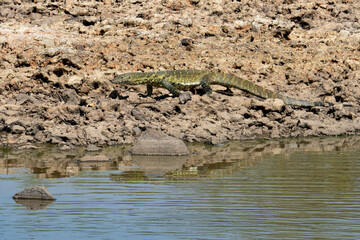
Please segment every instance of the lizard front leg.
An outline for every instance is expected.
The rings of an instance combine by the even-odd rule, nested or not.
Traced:
[[[149,97],[152,95],[153,91],[153,87],[151,85],[147,84],[147,92],[146,96]]]
[[[161,86],[166,89],[171,93],[173,94],[173,96],[177,97],[181,94],[180,93],[176,88],[174,85],[174,84],[171,83],[166,80],[164,79],[166,78],[162,78],[160,81]]]

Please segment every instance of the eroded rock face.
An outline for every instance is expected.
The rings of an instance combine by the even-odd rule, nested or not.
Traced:
[[[131,150],[132,154],[139,155],[185,155],[190,154],[186,146],[182,140],[176,138],[155,130],[149,129],[145,132],[144,132],[134,144],[133,148]]]
[[[33,187],[29,187],[17,193],[12,197],[15,199],[26,199],[49,200],[56,200],[49,192],[44,186],[31,186]]]

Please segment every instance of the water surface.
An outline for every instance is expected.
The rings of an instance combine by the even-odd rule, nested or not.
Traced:
[[[283,239],[360,239],[360,137],[339,138],[294,139],[290,140],[234,142],[220,146],[190,145],[191,156],[179,158],[147,158],[135,157],[128,154],[128,147],[107,147],[100,153],[88,153],[82,150],[62,152],[54,148],[40,148],[36,150],[2,152],[0,164],[0,239],[62,239],[66,238],[77,239]],[[19,204],[12,199],[12,195],[24,188],[33,185],[44,185],[58,200],[46,206]],[[84,155],[96,156],[101,155],[109,156],[109,161],[99,162],[80,161]]]

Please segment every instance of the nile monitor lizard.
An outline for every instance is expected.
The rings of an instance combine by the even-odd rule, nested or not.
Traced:
[[[161,87],[166,89],[171,92],[175,96],[179,96],[179,90],[187,90],[192,89],[200,85],[204,91],[208,93],[213,92],[210,85],[215,84],[230,88],[232,87],[246,91],[252,94],[265,99],[274,98],[282,99],[287,105],[308,107],[311,106],[328,106],[333,104],[295,99],[272,91],[246,80],[240,78],[234,75],[217,72],[194,70],[174,70],[172,71],[148,72],[139,72],[127,73],[116,76],[112,81],[114,83],[126,84],[130,85],[145,84],[147,85],[147,93],[150,97],[152,93],[152,87]]]

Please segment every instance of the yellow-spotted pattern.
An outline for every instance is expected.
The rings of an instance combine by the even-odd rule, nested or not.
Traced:
[[[232,74],[226,74],[224,73],[199,70],[174,70],[172,71],[148,72],[139,72],[127,73],[116,76],[112,81],[114,83],[134,85],[141,84],[146,84],[148,87],[148,95],[152,95],[152,87],[158,87],[165,88],[175,96],[179,96],[179,90],[190,90],[200,85],[208,94],[212,93],[211,85],[219,85],[227,87],[240,89],[262,98],[266,99],[271,98],[283,99],[284,103],[289,105],[306,107],[317,106],[331,106],[327,103],[303,100],[292,98],[275,92],[260,86],[249,81],[238,77]]]

